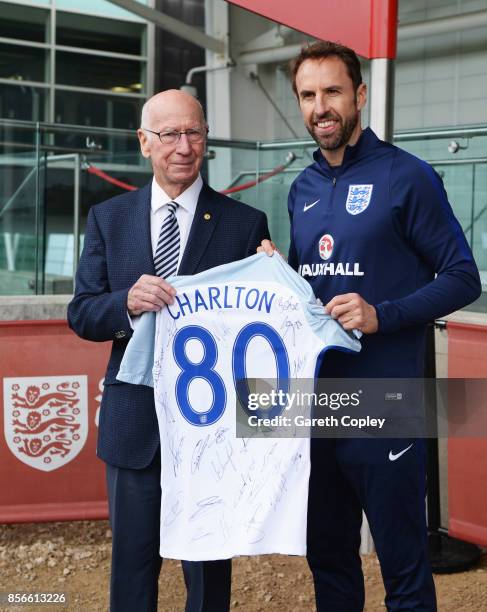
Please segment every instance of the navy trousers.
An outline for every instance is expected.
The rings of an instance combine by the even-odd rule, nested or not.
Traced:
[[[436,612],[436,594],[428,558],[425,507],[425,452],[423,440],[341,440],[313,439],[311,446],[312,465],[310,483],[307,542],[308,562],[313,575],[318,612],[362,612],[365,598],[364,583],[359,552],[362,509],[366,512],[380,564],[386,593],[385,603],[389,612]],[[389,461],[389,449],[396,455],[407,447],[413,445],[396,460]]]
[[[160,482],[160,453],[157,452],[152,463],[146,468],[139,470],[121,468],[107,464],[106,470],[110,520],[112,532],[112,558],[110,592],[110,612],[157,612],[158,581],[162,560],[159,554],[160,514],[161,493]],[[231,574],[231,560],[200,562],[182,561],[185,582],[187,590],[186,612],[227,612],[230,604]]]

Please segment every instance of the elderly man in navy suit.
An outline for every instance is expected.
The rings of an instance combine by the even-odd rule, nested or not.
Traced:
[[[144,106],[138,135],[142,155],[151,160],[154,176],[152,182],[137,191],[115,197],[91,208],[87,221],[84,246],[77,273],[75,295],[68,309],[69,325],[80,337],[95,341],[112,341],[112,350],[106,373],[99,425],[98,455],[106,464],[110,520],[113,534],[110,606],[111,612],[147,612],[157,610],[158,580],[162,560],[159,555],[160,475],[159,435],[152,388],[121,383],[116,378],[120,362],[139,315],[146,311],[157,311],[172,303],[176,291],[163,279],[176,272],[183,275],[192,274],[254,254],[261,240],[269,237],[266,216],[257,210],[219,194],[204,183],[200,175],[208,130],[201,105],[192,96],[177,90],[169,90],[155,95]],[[217,612],[228,610],[230,598],[231,562],[224,560],[205,562],[182,562],[187,591],[186,612]]]

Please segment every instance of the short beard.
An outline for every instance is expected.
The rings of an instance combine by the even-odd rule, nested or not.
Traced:
[[[359,112],[357,111],[354,115],[344,120],[344,121],[339,117],[339,122],[340,128],[334,136],[318,138],[314,132],[314,126],[308,127],[307,129],[312,137],[322,150],[336,150],[347,144],[350,140],[351,136],[357,125],[359,120]],[[333,118],[337,118],[335,115]]]

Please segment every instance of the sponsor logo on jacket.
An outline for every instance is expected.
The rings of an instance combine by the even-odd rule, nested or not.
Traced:
[[[299,266],[298,271],[299,274],[304,277],[327,276],[364,276],[364,272],[360,268],[359,262],[352,263],[348,262],[344,263],[340,262],[336,263],[332,262],[327,263],[307,264],[303,264]]]
[[[331,256],[333,251],[334,241],[333,237],[329,234],[325,234],[320,238],[319,243],[319,253],[320,257],[324,260],[328,260]]]

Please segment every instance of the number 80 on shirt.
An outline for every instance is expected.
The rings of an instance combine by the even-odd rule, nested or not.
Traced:
[[[179,330],[174,338],[173,347],[174,360],[181,370],[177,378],[175,388],[177,404],[182,415],[191,425],[202,426],[211,425],[220,419],[226,408],[228,394],[223,379],[217,371],[218,349],[215,337],[205,328],[195,325],[189,325]],[[277,389],[285,393],[289,390],[289,381],[290,371],[288,354],[282,338],[272,326],[261,322],[254,322],[242,327],[236,338],[231,352],[233,379],[238,399],[244,410],[248,410],[249,385],[247,379],[247,360],[249,356],[248,346],[253,338],[260,337],[267,341],[275,359],[277,371]],[[205,380],[212,390],[212,403],[206,412],[195,410],[190,399],[189,389],[191,382],[197,378]],[[201,343],[204,355],[200,361],[192,361],[187,355],[187,343],[193,339]],[[253,413],[271,418],[281,413],[285,407],[278,404],[265,410],[259,409]]]

